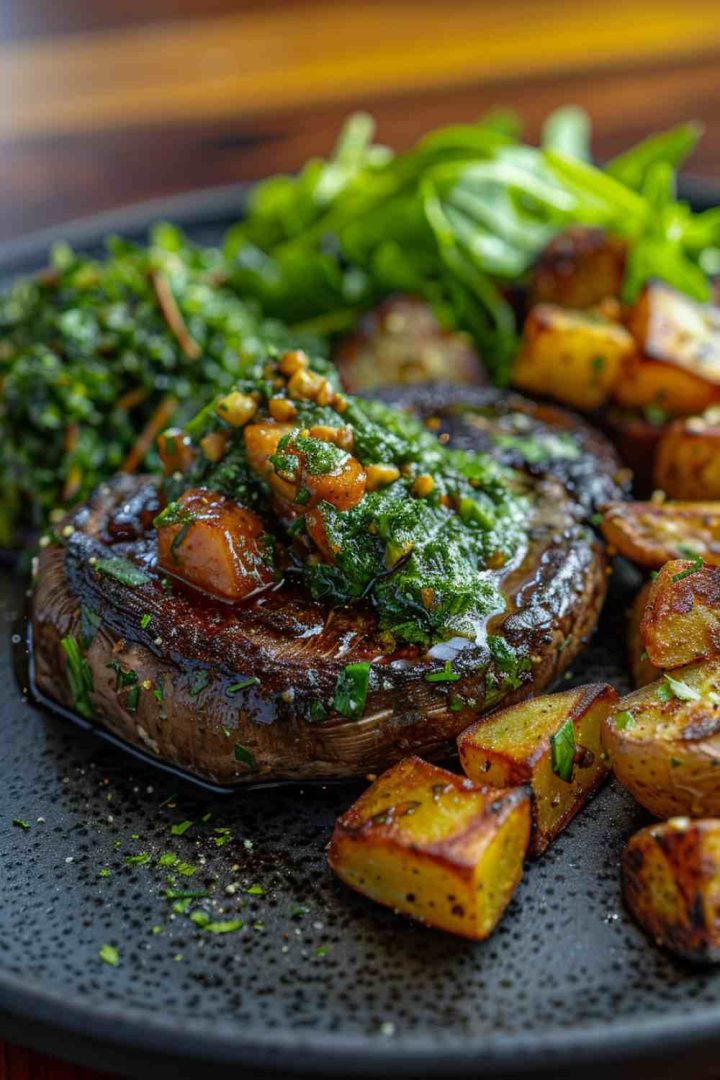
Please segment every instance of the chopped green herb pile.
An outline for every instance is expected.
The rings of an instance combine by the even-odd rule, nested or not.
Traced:
[[[256,410],[248,429],[279,433],[269,415],[278,401],[293,411],[292,430],[281,436],[277,450],[259,465],[248,460],[246,428],[225,422],[221,397],[191,420],[184,431],[199,446],[210,433],[224,432],[224,458],[215,463],[199,452],[186,475],[168,481],[168,494],[175,499],[188,489],[201,488],[220,492],[247,507],[257,507],[266,528],[286,543],[284,559],[301,578],[313,597],[335,606],[369,600],[375,608],[389,647],[396,641],[422,645],[453,636],[484,641],[486,616],[504,610],[505,600],[495,575],[484,572],[504,566],[525,550],[528,503],[520,476],[483,454],[448,449],[418,420],[384,404],[337,394],[333,382],[308,369],[308,378],[320,379],[328,405],[292,392],[294,376],[282,377],[282,361],[251,366],[232,392],[256,403]],[[369,665],[351,663],[342,674],[336,687],[335,708],[345,716],[361,716],[368,690]],[[365,475],[371,490],[359,489],[350,505],[335,505],[331,483],[326,497],[309,503],[303,493],[327,477],[339,476],[350,461]],[[181,504],[172,502],[155,521],[161,528]],[[340,433],[351,449],[342,451],[326,434]],[[278,505],[278,483],[288,510],[272,516]],[[369,484],[376,469],[387,470],[381,483]],[[453,672],[441,672],[441,681],[456,681]]]
[[[0,380],[4,389],[0,403],[0,546],[12,543],[16,522],[40,526],[54,508],[81,499],[138,451],[135,467],[141,467],[148,451],[153,462],[154,429],[145,444],[138,443],[140,432],[158,416],[164,427],[183,418],[220,387],[231,385],[248,360],[273,346],[286,347],[291,339],[282,324],[263,319],[255,302],[240,299],[228,283],[224,259],[219,251],[192,246],[173,225],[157,226],[147,250],[116,237],[108,241],[107,257],[102,261],[76,254],[64,245],[54,249],[51,268],[34,280],[23,280],[0,298]]]

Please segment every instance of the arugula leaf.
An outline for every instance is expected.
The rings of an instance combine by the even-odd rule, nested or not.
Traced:
[[[673,168],[679,167],[693,151],[704,130],[703,125],[694,120],[677,126],[667,131],[648,136],[629,150],[618,155],[605,164],[605,170],[614,178],[631,188],[638,190],[642,189],[648,170],[658,162],[665,162]]]
[[[590,122],[587,112],[575,106],[567,106],[556,109],[543,124],[541,141],[544,148],[555,151],[565,156],[590,161]]]

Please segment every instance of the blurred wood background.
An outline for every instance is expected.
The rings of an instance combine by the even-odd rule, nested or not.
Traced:
[[[532,138],[547,112],[563,102],[583,105],[593,117],[597,157],[609,156],[649,132],[692,117],[704,121],[707,133],[688,170],[709,179],[720,176],[720,5],[717,0],[606,0],[602,5],[581,0],[470,0],[155,0],[2,0],[0,7],[0,241],[74,217],[152,197],[294,169],[309,155],[327,152],[347,111],[368,108],[378,118],[380,138],[401,149],[433,125],[472,119],[493,105],[518,109]],[[88,1073],[0,1043],[0,1080],[88,1080]]]
[[[356,106],[369,107],[378,118],[380,138],[402,148],[433,124],[473,118],[493,104],[517,107],[533,136],[548,109],[573,100],[588,108],[596,125],[595,153],[605,157],[649,131],[692,116],[705,121],[708,132],[690,170],[710,177],[720,170],[720,9],[717,0],[607,0],[601,5],[583,0],[504,0],[500,3],[414,0],[4,0],[0,6],[0,239],[101,209],[151,197],[297,167],[308,155],[328,151],[343,115]]]

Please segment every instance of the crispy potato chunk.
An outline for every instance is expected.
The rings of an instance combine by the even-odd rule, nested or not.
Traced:
[[[665,565],[651,584],[645,609],[640,625],[640,633],[650,660],[657,668],[671,669],[700,660],[720,655],[720,567],[704,565],[701,561],[673,560]]]
[[[627,649],[628,664],[633,684],[637,689],[657,680],[661,673],[652,663],[648,657],[644,642],[640,632],[640,626],[652,582],[646,582],[638,592],[628,613]]]
[[[632,338],[623,327],[599,315],[567,310],[554,305],[540,304],[531,310],[525,323],[521,347],[513,368],[512,379],[514,385],[528,392],[542,395],[582,409],[592,409],[606,402],[624,367],[636,350]]]
[[[636,356],[626,367],[620,379],[613,389],[613,400],[624,409],[654,409],[670,417],[685,416],[703,411],[717,399],[717,389],[705,380],[687,370],[670,364]]]
[[[720,499],[720,407],[712,407],[702,416],[690,417],[675,421],[668,426],[660,439],[656,450],[654,476],[655,485],[672,498],[707,500]]]
[[[609,545],[629,560],[651,569],[657,569],[670,560],[680,558],[690,550],[714,565],[720,565],[720,502],[695,503],[689,502],[618,502],[609,504],[604,510],[601,529]]]
[[[354,393],[387,385],[439,381],[461,384],[486,384],[488,379],[470,337],[463,332],[442,329],[429,303],[418,297],[399,295],[390,297],[364,316],[355,330],[337,344],[333,358],[338,367],[344,387]]]
[[[633,916],[658,944],[690,960],[709,962],[720,960],[720,821],[709,819],[692,821],[681,817],[642,829],[630,839],[622,855],[622,880],[624,899]]]
[[[602,741],[617,779],[645,808],[658,817],[665,818],[680,814],[699,816],[720,815],[720,661],[714,660],[679,668],[622,699],[603,724]]]
[[[647,284],[627,314],[626,323],[645,357],[683,368],[715,385],[720,387],[720,307],[696,302],[684,294],[661,282]]]
[[[627,408],[655,406],[677,417],[702,411],[720,398],[720,308],[699,304],[661,282],[648,284],[627,314],[627,326],[638,346],[638,358],[629,368],[614,390],[614,399]]]
[[[384,773],[336,823],[329,850],[330,865],[343,881],[366,896],[425,923],[474,940],[484,939],[493,931],[520,880],[531,827],[530,798],[526,788],[504,791],[476,788],[471,781],[411,756]]]
[[[165,572],[211,595],[227,601],[238,601],[270,584],[274,580],[272,568],[265,559],[261,538],[265,533],[264,523],[255,513],[239,506],[219,493],[198,489],[189,489],[178,501],[178,508],[172,520],[157,529],[158,563]]]
[[[623,240],[610,236],[603,229],[573,226],[554,237],[542,251],[532,271],[529,286],[529,304],[550,303],[568,308],[577,309],[592,307],[608,297],[619,297],[621,293],[627,245]]]
[[[601,753],[600,736],[602,722],[618,701],[618,694],[607,684],[594,684],[573,689],[563,693],[543,696],[499,711],[478,721],[459,736],[458,744],[461,766],[473,782],[505,787],[529,783],[532,789],[534,826],[530,849],[533,855],[540,855],[572,819],[608,772]]]

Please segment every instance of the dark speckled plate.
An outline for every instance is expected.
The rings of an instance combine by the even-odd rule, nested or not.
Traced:
[[[411,924],[347,891],[327,870],[324,851],[335,816],[353,800],[363,785],[286,787],[219,797],[162,772],[27,700],[12,675],[13,662],[23,671],[23,645],[16,620],[24,606],[23,579],[4,570],[0,583],[5,631],[0,636],[0,868],[0,1033],[102,1068],[147,1075],[180,1077],[208,1071],[245,1075],[284,1074],[472,1076],[525,1073],[599,1075],[613,1061],[615,1076],[716,1076],[720,1040],[720,974],[691,968],[656,950],[623,912],[619,892],[618,861],[623,842],[646,818],[616,785],[608,785],[540,862],[531,865],[496,935],[476,946]],[[212,239],[234,214],[242,193],[232,190],[102,218],[61,233],[87,247],[111,229],[137,234],[160,213],[184,221],[200,239]],[[614,582],[608,608],[593,644],[573,670],[573,681],[608,680],[624,687],[623,612],[634,583],[627,574]],[[212,935],[172,908],[167,889],[210,893],[194,901],[191,909],[205,907],[215,921],[244,920],[242,930]],[[1,275],[38,266],[53,235],[46,234],[0,253]],[[119,949],[119,966],[102,964],[97,953],[104,944]],[[192,876],[158,862],[163,854],[192,865]],[[192,823],[181,836],[172,832],[183,821]]]

